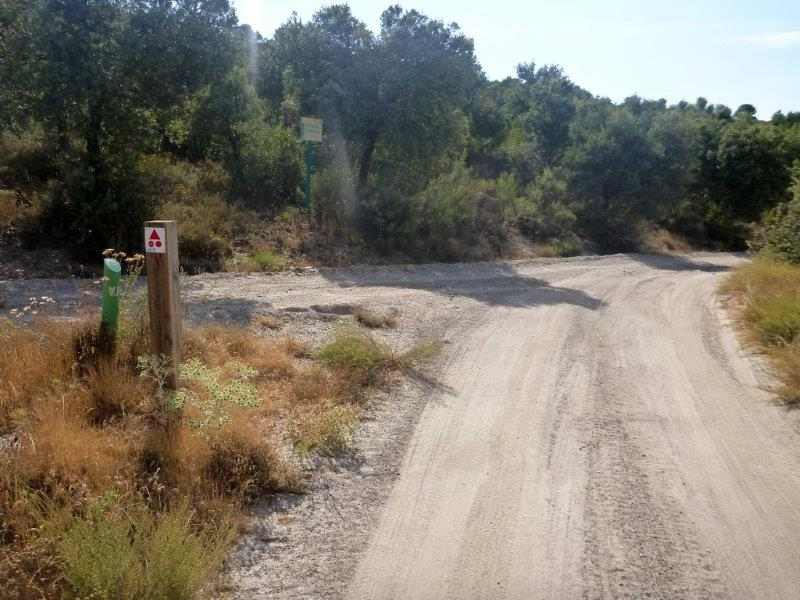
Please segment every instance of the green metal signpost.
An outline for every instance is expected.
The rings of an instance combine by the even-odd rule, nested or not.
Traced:
[[[305,149],[305,163],[306,169],[305,173],[304,190],[305,196],[304,200],[305,208],[310,208],[311,204],[311,197],[312,177],[316,168],[315,161],[315,144],[322,142],[323,128],[323,120],[309,117],[303,117],[301,120],[301,139],[304,143]]]
[[[313,142],[307,141],[304,142],[305,150],[305,164],[306,168],[304,186],[304,205],[306,209],[309,209],[311,205],[311,195],[312,177],[315,171],[315,146]]]
[[[115,259],[108,258],[104,260],[104,269],[102,303],[102,311],[101,322],[104,329],[113,337],[116,333],[118,325],[119,313],[119,287],[121,275],[121,264]]]

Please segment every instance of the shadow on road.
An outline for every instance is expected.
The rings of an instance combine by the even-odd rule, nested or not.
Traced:
[[[195,324],[220,323],[226,324],[235,323],[241,325],[247,325],[257,313],[257,309],[263,310],[269,307],[269,303],[259,303],[255,301],[232,298],[220,298],[212,300],[204,299],[184,299],[184,318]]]
[[[504,263],[477,263],[473,264],[442,264],[407,267],[396,266],[379,268],[336,270],[321,270],[320,274],[329,281],[341,287],[387,287],[428,291],[440,295],[452,297],[468,297],[490,306],[525,307],[566,304],[577,306],[591,310],[596,310],[606,305],[603,301],[579,290],[551,285],[546,281],[524,275],[516,271],[513,265]]]
[[[629,257],[635,261],[655,269],[675,271],[698,271],[711,273],[724,272],[729,271],[730,267],[692,259],[686,256],[666,255],[658,255],[630,254]]]

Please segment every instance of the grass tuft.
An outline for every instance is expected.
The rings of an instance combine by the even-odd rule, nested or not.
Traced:
[[[334,405],[324,405],[303,415],[294,422],[291,433],[297,451],[303,456],[315,451],[321,454],[330,456],[340,454],[351,447],[353,434],[359,421],[359,412],[354,406]]]
[[[332,341],[318,351],[318,358],[330,368],[343,371],[367,383],[373,383],[391,365],[393,357],[390,349],[370,336],[355,330],[340,330]]]
[[[59,557],[63,561],[65,578],[75,595],[80,598],[112,598],[144,600],[188,600],[194,597],[207,578],[221,563],[232,539],[232,529],[229,525],[197,531],[192,524],[192,514],[188,507],[182,506],[171,512],[155,515],[140,507],[122,513],[98,504],[92,506],[87,515],[74,517],[68,525],[57,545]]]
[[[357,322],[366,327],[371,329],[390,328],[392,329],[397,327],[397,320],[395,315],[391,313],[381,313],[367,309],[363,307],[359,307],[354,311],[354,316]]]
[[[285,270],[288,266],[289,262],[286,258],[269,249],[263,249],[253,253],[250,259],[256,270],[267,272],[277,272]]]

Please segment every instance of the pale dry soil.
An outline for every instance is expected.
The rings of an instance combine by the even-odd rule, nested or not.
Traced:
[[[276,276],[201,276],[183,282],[188,314],[193,320],[247,321],[257,314],[273,314],[284,322],[283,332],[319,341],[347,319],[348,304],[401,312],[398,330],[380,334],[397,348],[431,336],[445,340],[445,350],[428,372],[414,376],[375,399],[348,455],[334,459],[318,459],[307,496],[279,496],[258,509],[228,569],[227,595],[238,599],[341,598],[356,600],[683,598],[800,599],[800,415],[774,403],[762,362],[741,347],[716,288],[728,269],[745,259],[733,255],[697,254],[678,258],[635,255],[485,264],[355,268]],[[58,283],[39,281],[10,293],[11,297],[51,293]],[[79,304],[85,289],[69,296]]]

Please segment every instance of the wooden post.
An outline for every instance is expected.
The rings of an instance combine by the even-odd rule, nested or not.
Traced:
[[[150,221],[145,223],[145,247],[152,353],[166,359],[167,372],[166,387],[173,390],[177,389],[178,380],[177,369],[180,362],[181,328],[182,317],[180,303],[179,278],[179,262],[177,225],[176,221]]]

